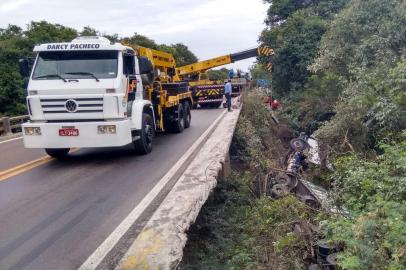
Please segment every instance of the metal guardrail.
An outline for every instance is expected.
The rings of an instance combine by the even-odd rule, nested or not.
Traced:
[[[4,117],[0,118],[0,135],[8,135],[21,130],[21,125],[29,119],[29,115],[22,115],[24,116],[8,117]]]

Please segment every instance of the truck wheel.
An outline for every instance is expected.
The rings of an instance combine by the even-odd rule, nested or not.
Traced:
[[[180,102],[177,109],[177,113],[175,115],[175,120],[168,123],[169,131],[170,131],[174,133],[182,133],[185,127],[185,121],[183,105]]]
[[[209,107],[217,109],[218,108],[221,106],[222,102],[214,102],[216,103],[211,103],[211,106]]]
[[[150,153],[152,150],[152,144],[155,133],[154,126],[152,119],[152,118],[149,114],[145,113],[143,113],[142,126],[139,139],[133,142],[136,152],[143,155]]]
[[[191,111],[189,102],[185,102],[184,105],[184,122],[185,126],[183,127],[188,128],[189,128],[191,124]]]
[[[57,159],[61,159],[65,158],[68,154],[70,150],[70,148],[46,148],[45,151],[48,155],[52,157]]]

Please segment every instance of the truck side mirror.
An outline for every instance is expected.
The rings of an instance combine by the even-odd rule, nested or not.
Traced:
[[[30,74],[29,62],[28,59],[20,59],[19,62],[19,70],[20,74],[24,77],[28,77]]]
[[[150,60],[146,57],[140,57],[138,58],[139,64],[140,74],[148,74],[153,73],[154,69],[152,64]]]

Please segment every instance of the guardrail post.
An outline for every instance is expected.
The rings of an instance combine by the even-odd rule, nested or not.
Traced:
[[[224,163],[223,161],[222,163],[222,167],[219,173],[220,180],[221,179],[225,179],[229,176],[231,172],[231,168],[230,157],[229,152],[228,152],[225,157]]]
[[[10,118],[8,117],[4,117],[2,120],[4,132],[5,135],[8,135],[12,133],[10,121]]]

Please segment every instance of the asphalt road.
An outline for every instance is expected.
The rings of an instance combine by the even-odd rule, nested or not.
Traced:
[[[0,141],[0,172],[21,164],[25,163],[44,156],[44,151],[40,149],[24,149],[23,142],[22,138],[16,138],[7,142],[1,143]]]
[[[64,161],[53,160],[30,170],[0,182],[0,270],[12,269],[18,270],[27,269],[34,270],[77,269],[142,199],[221,113],[222,109],[214,110],[194,110],[192,114],[192,126],[181,134],[167,134],[157,136],[152,154],[144,156],[134,155],[130,146],[118,148],[96,149],[82,149],[72,154],[68,160]],[[43,151],[24,149],[20,139],[0,144],[0,172],[44,155]]]

